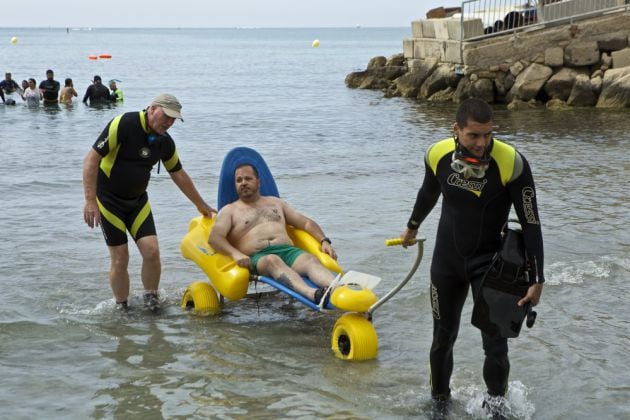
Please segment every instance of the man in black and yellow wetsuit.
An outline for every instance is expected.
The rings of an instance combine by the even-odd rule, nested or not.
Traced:
[[[519,306],[527,304],[536,305],[542,293],[543,273],[543,244],[534,183],[529,164],[523,156],[510,145],[492,138],[493,119],[491,107],[481,100],[469,99],[460,103],[453,128],[455,137],[434,143],[425,154],[425,176],[406,229],[401,236],[405,245],[409,245],[416,236],[420,225],[435,206],[441,194],[443,199],[434,252],[430,271],[431,279],[430,291],[433,316],[433,341],[430,353],[430,379],[432,395],[435,401],[447,401],[450,396],[450,379],[453,369],[453,348],[458,333],[462,308],[471,285],[474,297],[479,289],[482,277],[494,253],[500,248],[502,227],[507,221],[512,204],[523,228],[526,252],[536,277],[536,283],[529,287],[527,294],[518,302]],[[490,396],[503,396],[507,393],[509,368],[507,338],[489,336],[481,332],[485,357],[483,376]]]
[[[181,119],[181,104],[172,94],[160,94],[146,110],[122,114],[110,121],[98,138],[84,160],[83,177],[85,197],[84,220],[92,228],[100,224],[110,252],[111,262],[109,278],[116,302],[126,308],[129,290],[127,230],[131,234],[143,258],[141,277],[145,292],[145,302],[150,307],[156,307],[158,303],[157,293],[161,274],[161,266],[157,236],[148,196],[146,191],[153,166],[160,161],[178,187],[203,215],[209,216],[216,211],[202,199],[187,172],[183,169],[173,140],[167,132],[177,118]]]

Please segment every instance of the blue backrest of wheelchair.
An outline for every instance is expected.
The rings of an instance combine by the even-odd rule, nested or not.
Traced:
[[[228,152],[223,161],[219,177],[218,197],[217,202],[219,210],[220,208],[237,200],[238,196],[235,185],[234,171],[239,166],[243,164],[249,164],[255,167],[258,172],[261,185],[260,188],[260,194],[264,196],[280,196],[273,176],[266,163],[260,154],[253,149],[245,147],[236,147]]]

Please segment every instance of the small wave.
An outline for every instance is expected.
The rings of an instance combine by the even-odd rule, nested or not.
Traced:
[[[499,405],[502,417],[526,420],[531,419],[536,410],[533,403],[528,400],[528,388],[519,381],[514,381],[509,383],[508,393],[506,398],[498,397],[491,397],[490,404]],[[487,397],[487,393],[478,386],[472,386],[459,390],[455,390],[454,397],[458,396],[463,399],[467,399],[466,412],[476,418],[488,418],[488,413],[483,406],[484,401]]]
[[[116,304],[114,298],[110,298],[99,302],[95,304],[83,301],[73,302],[66,302],[58,308],[59,313],[63,315],[74,316],[89,317],[93,316],[99,318],[102,316],[108,316],[118,313],[123,313],[127,316],[131,316],[144,314],[144,309],[143,292],[130,294],[128,301],[129,311],[122,311],[120,306]],[[179,300],[183,294],[183,290],[180,292],[168,292],[161,290],[159,293],[162,310],[159,312],[163,315],[182,314],[179,304]]]
[[[626,258],[620,258],[608,256],[604,256],[594,261],[583,261],[561,262],[554,263],[549,266],[548,271],[550,274],[547,279],[549,284],[553,285],[568,284],[581,284],[589,280],[601,280],[610,278],[612,273],[617,269],[628,271],[630,267],[630,259]]]

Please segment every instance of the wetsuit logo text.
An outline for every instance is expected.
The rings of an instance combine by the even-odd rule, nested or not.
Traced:
[[[531,224],[538,225],[539,223],[536,218],[534,211],[533,200],[535,197],[535,190],[531,187],[525,187],[522,191],[523,208],[524,210],[525,216],[527,223]]]
[[[102,149],[108,141],[108,137],[107,137],[96,144],[98,149]]]
[[[441,318],[440,313],[439,307],[438,292],[436,287],[432,284],[431,285],[431,303],[432,311],[434,319],[438,320]]]
[[[452,173],[452,174],[448,176],[447,181],[448,184],[471,192],[480,197],[483,189],[487,183],[486,178],[482,181],[476,181],[464,179],[461,178],[460,174],[456,173]]]

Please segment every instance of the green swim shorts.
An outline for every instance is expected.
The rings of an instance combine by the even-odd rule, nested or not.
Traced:
[[[301,249],[291,245],[271,245],[257,252],[250,256],[251,267],[255,273],[257,272],[256,267],[259,260],[263,257],[267,255],[276,255],[281,258],[284,263],[288,266],[291,267],[295,261],[301,254],[306,252]]]

